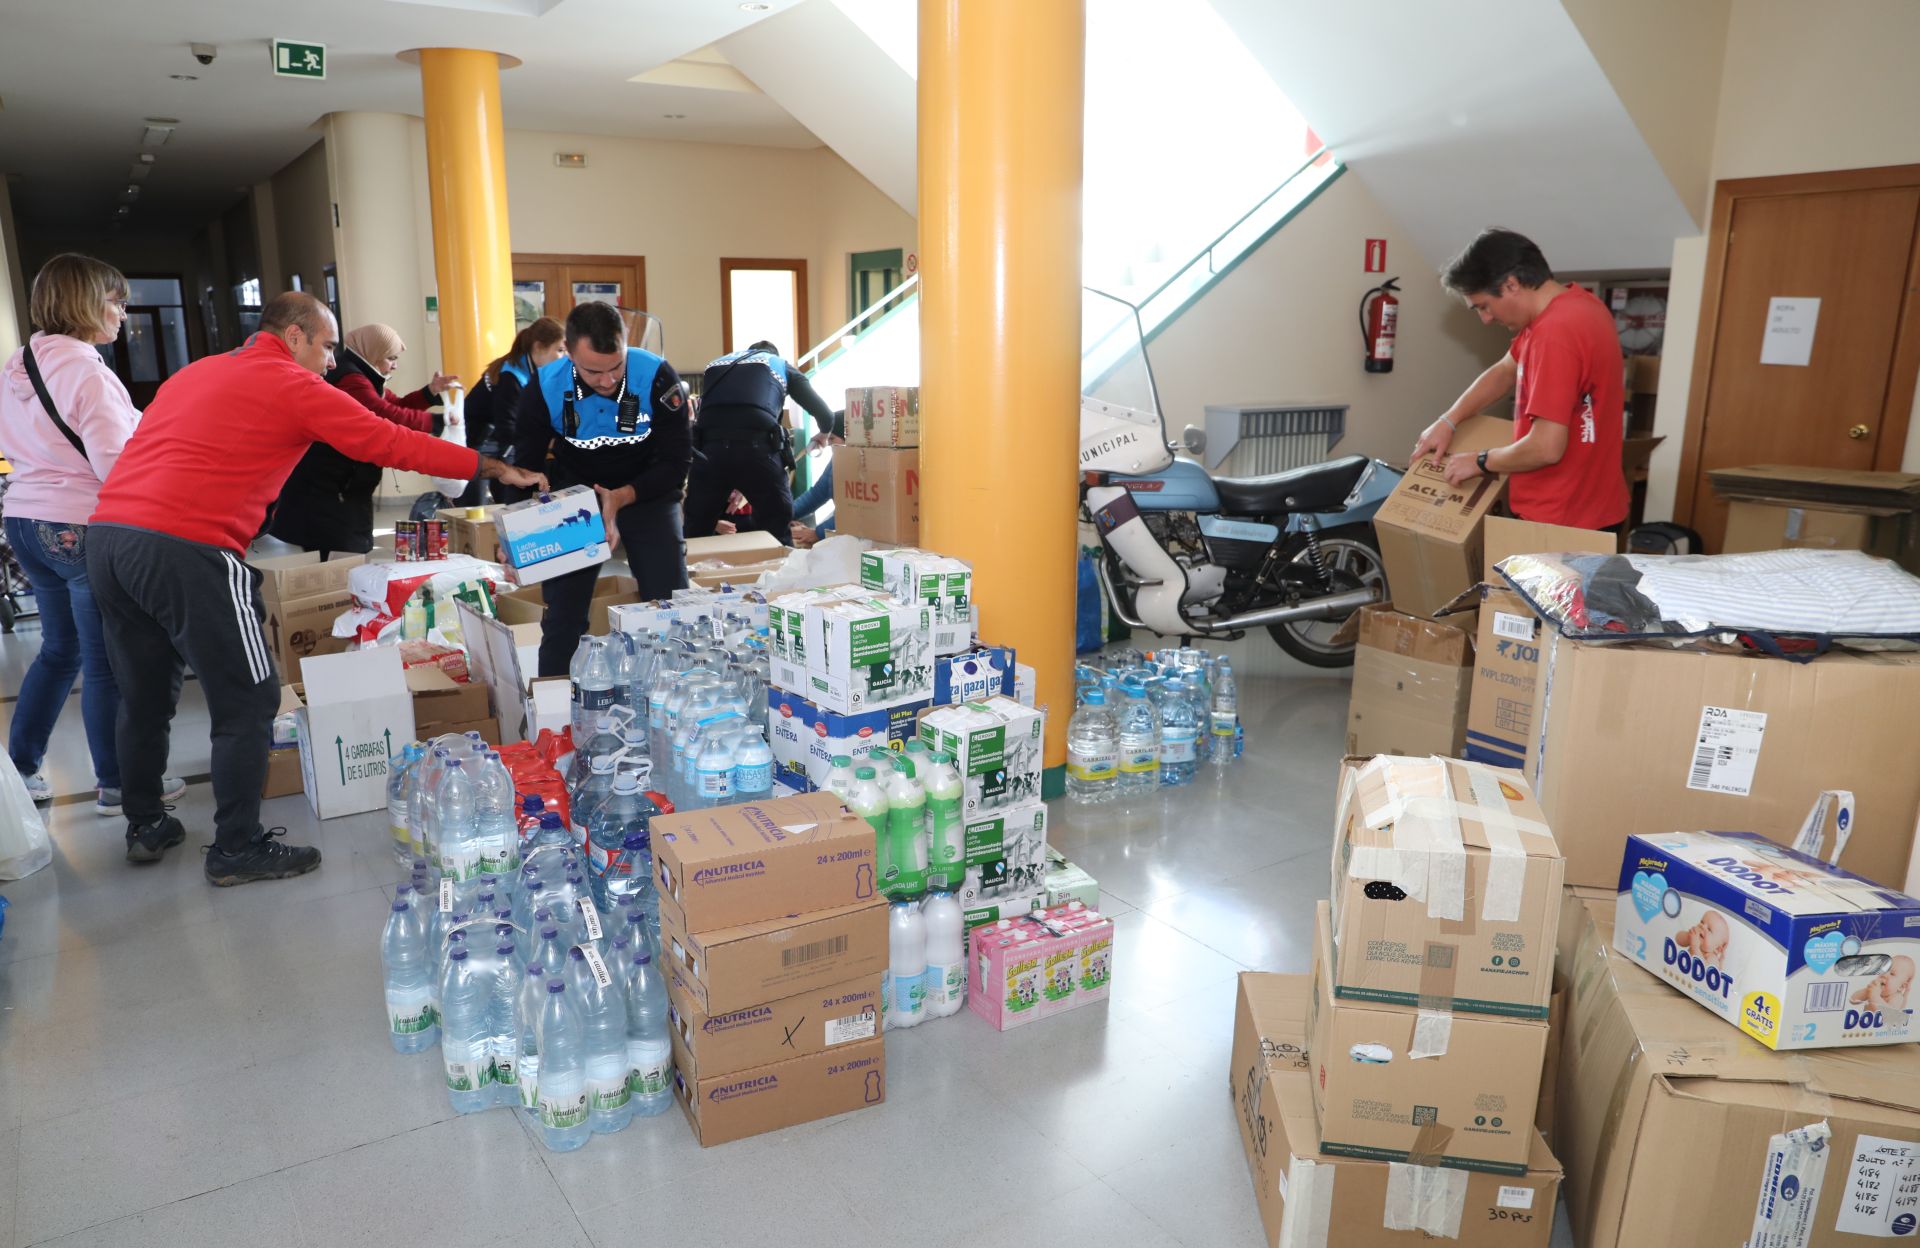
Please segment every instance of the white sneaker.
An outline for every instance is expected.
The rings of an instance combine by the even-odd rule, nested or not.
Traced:
[[[36,772],[22,776],[22,780],[31,798],[37,803],[49,802],[53,797],[49,783],[41,772]]]
[[[118,788],[100,787],[97,792],[96,813],[104,818],[122,815],[122,791]],[[162,802],[171,802],[184,793],[186,783],[182,778],[168,776],[162,779]]]

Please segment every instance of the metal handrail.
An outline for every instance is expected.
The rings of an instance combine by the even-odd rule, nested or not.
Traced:
[[[916,271],[846,323],[821,340],[821,343],[801,356],[794,364],[806,372],[836,348],[846,334],[889,303],[903,298],[909,290],[917,285],[920,276]]]

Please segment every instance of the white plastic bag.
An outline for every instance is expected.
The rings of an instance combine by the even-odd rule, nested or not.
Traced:
[[[0,752],[0,881],[18,880],[48,865],[52,857],[50,840],[44,821],[10,758]]]
[[[464,402],[465,392],[463,388],[455,386],[447,389],[442,395],[444,425],[440,435],[441,439],[464,448]],[[449,500],[457,499],[464,493],[469,482],[464,479],[431,477],[433,488]]]

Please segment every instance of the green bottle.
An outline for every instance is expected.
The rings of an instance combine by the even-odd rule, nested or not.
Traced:
[[[950,754],[937,752],[930,755],[932,766],[926,778],[926,822],[929,846],[929,883],[932,888],[956,892],[963,885],[966,869],[962,809],[963,786]]]
[[[909,898],[925,893],[927,882],[928,845],[926,822],[927,792],[916,776],[913,760],[903,755],[895,759],[895,771],[886,793],[888,808],[888,836],[897,887],[892,895]]]
[[[847,802],[848,807],[857,815],[866,820],[876,833],[875,875],[883,894],[891,892],[895,873],[889,835],[889,802],[885,792],[876,781],[876,770],[870,766],[861,766],[854,771],[855,783]]]

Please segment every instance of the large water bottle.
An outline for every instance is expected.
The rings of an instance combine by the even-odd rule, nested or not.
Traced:
[[[1161,713],[1161,783],[1170,787],[1192,783],[1197,769],[1197,745],[1201,732],[1201,720],[1193,699],[1193,693],[1183,681],[1176,678],[1165,682]]]
[[[599,955],[578,947],[569,952],[568,995],[578,1003],[584,1045],[590,1131],[600,1134],[614,1133],[626,1126],[632,1117],[628,1084],[627,1015],[623,984],[599,959]]]
[[[478,771],[476,814],[477,833],[481,848],[481,868],[484,873],[511,879],[520,867],[520,837],[515,805],[516,788],[513,777],[499,753],[488,749],[475,755],[475,765]]]
[[[926,822],[927,794],[916,775],[913,760],[904,756],[895,759],[895,772],[887,788],[888,809],[888,839],[894,876],[881,878],[883,890],[891,897],[916,897],[925,891],[927,883],[928,841]]]
[[[733,785],[734,755],[728,745],[722,720],[705,726],[696,768],[697,795],[696,802],[699,809],[729,805],[734,801]]]
[[[587,638],[588,647],[577,676],[573,677],[575,695],[572,731],[576,747],[588,737],[599,718],[613,708],[615,697],[615,676],[605,637]]]
[[[431,969],[424,928],[406,890],[393,901],[381,941],[386,1009],[392,1046],[400,1053],[416,1053],[430,1048],[438,1042],[439,1034],[430,985]]]
[[[1069,798],[1080,805],[1112,801],[1117,791],[1119,750],[1117,726],[1107,707],[1105,689],[1094,685],[1082,694],[1082,704],[1069,720],[1066,791]]]
[[[388,815],[393,852],[397,863],[404,867],[409,866],[415,857],[411,827],[408,787],[414,765],[425,755],[424,743],[416,741],[406,745],[390,770],[386,791]]]
[[[1212,742],[1212,763],[1216,766],[1229,765],[1239,754],[1241,733],[1237,702],[1237,687],[1229,659],[1225,656],[1219,656],[1213,681],[1210,723]]]
[[[409,827],[414,857],[429,862],[437,876],[439,868],[433,800],[444,762],[450,755],[446,750],[430,745],[412,770],[408,794]]]
[[[892,990],[885,1023],[891,1028],[908,1028],[918,1025],[926,1016],[927,926],[917,901],[895,901],[890,908],[889,926],[890,952],[889,980]]]
[[[635,638],[620,631],[608,635],[606,646],[612,680],[612,693],[609,709],[623,708],[632,710],[632,687],[637,661]]]
[[[527,963],[522,980],[516,1008],[517,1051],[516,1076],[519,1107],[530,1116],[538,1116],[539,1053],[538,1026],[549,980],[559,969],[546,966],[536,953]]]
[[[470,965],[469,951],[457,944],[450,953],[440,987],[441,1011],[441,1045],[446,1085],[453,1110],[463,1114],[485,1109],[493,1105],[493,1077],[490,1041],[488,978]]]
[[[654,965],[651,943],[643,938],[634,945],[626,979],[626,1032],[629,1091],[634,1115],[652,1116],[665,1112],[672,1104],[672,1062],[668,1025],[668,1002],[662,977]]]
[[[922,906],[926,948],[925,995],[927,1013],[934,1018],[952,1016],[964,1006],[967,995],[967,968],[963,945],[963,915],[958,901],[950,891],[937,891],[929,894]]]
[[[623,740],[617,730],[617,707],[615,713],[597,716],[591,734],[579,741],[569,763],[564,779],[570,794],[579,788],[589,778],[592,760],[618,753],[623,747]]]
[[[669,745],[669,728],[667,706],[671,694],[675,687],[678,674],[673,665],[678,647],[664,648],[647,687],[645,713],[650,755],[657,761],[666,758]]]
[[[637,716],[628,717],[618,728],[622,746],[622,761],[629,766],[645,765],[651,770],[652,762],[649,737],[643,702],[643,713]],[[642,789],[646,788],[643,780]]]
[[[837,755],[832,758],[831,768],[820,787],[836,795],[844,802],[849,802],[856,782],[856,776],[852,758],[846,755]]]
[[[639,790],[639,779],[637,773],[622,771],[616,775],[611,792],[594,810],[587,825],[587,850],[592,870],[591,884],[596,900],[603,910],[613,911],[610,897],[623,896],[632,891],[624,882],[618,890],[609,889],[609,884],[614,878],[615,867],[630,836],[639,835],[644,841],[649,833],[651,815],[658,812]]]
[[[571,1152],[583,1146],[591,1134],[586,1076],[586,1055],[582,1020],[574,1004],[568,1000],[566,980],[552,976],[548,981],[546,999],[540,1007],[537,1041],[539,1052],[538,1075],[538,1107],[543,1145],[553,1152]]]
[[[855,785],[846,803],[854,813],[864,819],[874,829],[876,842],[875,879],[883,883],[889,879],[893,869],[893,858],[888,831],[889,801],[886,793],[877,782],[877,773],[872,766],[862,766],[855,769]]]
[[[585,783],[570,795],[569,813],[573,845],[582,846],[586,844],[589,821],[599,806],[612,792],[616,777],[617,755],[605,755],[592,760],[590,773]]]
[[[451,757],[444,763],[444,773],[431,802],[431,815],[439,850],[439,863],[441,878],[453,881],[457,900],[470,901],[477,893],[477,882],[482,874],[482,847],[478,834],[475,785],[465,769],[466,761]]]
[[[775,761],[773,754],[764,737],[764,729],[756,725],[744,732],[734,750],[734,764],[732,781],[734,803],[758,802],[771,799]]]
[[[522,1095],[519,1085],[519,1051],[520,1043],[519,1006],[526,970],[514,940],[514,929],[509,924],[496,932],[488,1006],[488,1045],[494,1073],[493,1102],[510,1108],[520,1104]]]
[[[928,879],[930,888],[956,891],[963,884],[966,872],[964,831],[962,811],[963,785],[951,755],[943,752],[929,754],[930,765],[926,779],[926,821],[928,837]]]
[[[1153,790],[1159,783],[1160,724],[1157,715],[1142,686],[1136,682],[1124,686],[1125,703],[1120,712],[1119,741],[1119,789],[1122,796],[1142,794]]]

